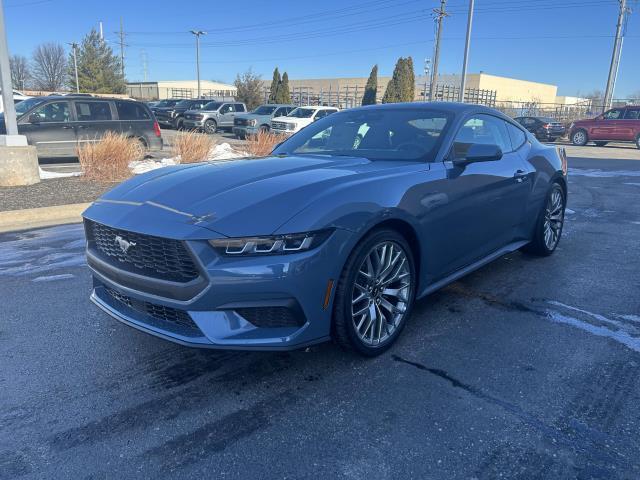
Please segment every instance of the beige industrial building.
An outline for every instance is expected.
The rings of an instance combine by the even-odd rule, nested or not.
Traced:
[[[467,74],[466,86],[467,89],[496,91],[495,102],[523,102],[556,103],[557,91],[557,86],[544,83],[492,75],[482,72]],[[353,94],[356,89],[359,93],[363,91],[367,81],[367,77],[354,77],[350,78],[298,79],[289,79],[290,91],[308,89],[315,93],[332,91]],[[438,75],[438,85],[460,86],[460,75]],[[416,100],[422,100],[425,84],[425,76],[416,76]],[[379,76],[378,81],[378,99],[380,100],[390,79],[388,76]],[[271,81],[264,80],[264,85],[268,87]]]
[[[197,80],[172,80],[170,81],[138,82],[133,82],[127,83],[126,90],[127,95],[134,98],[145,100],[153,100],[171,98],[193,98],[197,97]],[[205,96],[234,96],[237,92],[236,86],[207,80],[201,80],[201,94]]]

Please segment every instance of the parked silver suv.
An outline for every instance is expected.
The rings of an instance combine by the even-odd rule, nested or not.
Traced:
[[[185,112],[183,127],[186,129],[201,129],[208,133],[212,134],[221,129],[232,129],[234,124],[234,120],[236,113],[242,113],[246,112],[246,107],[244,103],[238,102],[212,101],[205,105],[202,109],[189,111]]]

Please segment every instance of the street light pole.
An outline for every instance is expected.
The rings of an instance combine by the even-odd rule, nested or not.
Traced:
[[[433,59],[430,89],[430,101],[434,101],[434,96],[437,84],[437,79],[439,64],[442,23],[444,17],[449,16],[445,10],[446,0],[440,0],[440,9],[434,9],[433,12],[437,20],[437,30],[436,35],[434,57]]]
[[[466,85],[466,74],[468,62],[468,57],[470,45],[471,30],[472,26],[474,4],[474,0],[469,0],[469,6],[467,26],[465,47],[464,54],[462,71],[461,78],[461,83],[459,97],[459,102],[464,102],[465,91]]]
[[[72,48],[73,52],[74,67],[75,79],[76,93],[80,93],[79,86],[78,72],[77,61],[77,50],[78,44],[74,42],[70,44]]]
[[[201,35],[206,35],[208,32],[197,30],[191,30],[191,32],[196,38],[196,60],[197,82],[197,97],[200,98],[201,94],[200,69],[200,54],[199,39]]]
[[[4,17],[4,9],[2,0],[0,0],[0,85],[2,96],[4,111],[4,120],[7,135],[18,135],[18,132],[13,94],[13,89],[10,71],[10,65],[7,40]]]
[[[626,12],[627,14],[626,0],[619,0],[620,8],[616,27],[616,31],[611,62],[608,77],[604,98],[603,111],[610,107],[613,96],[613,92],[617,74],[618,66],[620,59],[622,44],[622,39],[621,34]]]

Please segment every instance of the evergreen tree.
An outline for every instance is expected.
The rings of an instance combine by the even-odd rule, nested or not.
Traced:
[[[406,102],[413,102],[415,99],[415,75],[413,62],[412,57],[406,57],[404,64],[404,73],[402,79],[402,88],[401,101]]]
[[[402,57],[398,59],[393,72],[392,77],[387,85],[385,92],[383,96],[382,103],[395,103],[401,101],[401,78],[403,74],[404,68],[404,60]]]
[[[282,81],[278,68],[276,67],[273,73],[273,77],[272,82],[270,88],[269,98],[268,99],[269,103],[277,103],[278,91]]]
[[[289,83],[288,76],[287,72],[284,72],[278,91],[278,96],[277,94],[278,99],[277,103],[286,104],[291,104],[291,99],[289,87]]]
[[[111,48],[101,39],[99,33],[93,28],[85,37],[77,51],[78,83],[81,92],[98,93],[125,93],[125,80],[122,75],[121,64],[119,58],[115,56]],[[75,88],[75,77],[72,51],[68,65],[68,86]]]
[[[362,100],[362,105],[372,105],[376,104],[377,100],[377,85],[378,65],[374,65],[371,71],[370,75],[366,84],[364,94]]]

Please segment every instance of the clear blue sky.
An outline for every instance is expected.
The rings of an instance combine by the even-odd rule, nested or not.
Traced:
[[[195,79],[195,58],[194,37],[187,31],[195,28],[210,32],[201,39],[202,78],[232,82],[236,74],[250,68],[268,80],[275,66],[287,71],[291,78],[308,78],[368,75],[372,64],[379,64],[381,75],[390,75],[397,57],[411,55],[420,74],[424,58],[432,56],[434,29],[430,11],[439,4],[438,0],[247,0],[240,2],[216,0],[182,1],[170,0],[139,1],[131,0],[4,0],[9,43],[11,52],[28,56],[37,44],[52,41],[64,44],[80,39],[102,20],[106,39],[118,50],[116,31],[122,16],[126,33],[126,73],[129,80],[142,80],[142,59],[146,54],[149,79]],[[555,84],[559,85],[559,94],[572,95],[605,88],[618,10],[618,0],[476,0],[476,5],[469,70]],[[640,90],[640,3],[636,0],[627,0],[637,11],[630,15],[616,92],[618,99]],[[446,5],[451,14],[444,22],[440,73],[460,72],[463,50],[467,0],[449,0]]]

